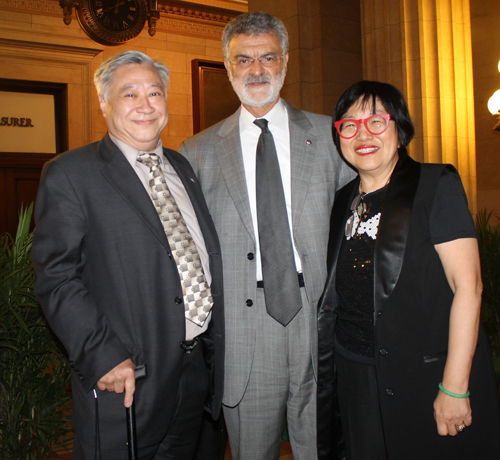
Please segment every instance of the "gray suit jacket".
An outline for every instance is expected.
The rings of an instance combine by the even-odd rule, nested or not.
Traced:
[[[101,141],[60,155],[44,167],[36,207],[36,228],[33,249],[33,258],[37,276],[36,293],[51,326],[67,349],[73,369],[73,423],[81,441],[90,445],[94,442],[95,422],[95,405],[91,390],[100,378],[124,360],[131,358],[136,365],[147,363],[148,377],[139,383],[135,392],[139,446],[153,445],[163,438],[175,408],[177,391],[182,370],[183,354],[180,344],[185,338],[185,318],[181,284],[165,233],[149,195],[123,154],[106,134]],[[188,162],[175,151],[164,149],[164,154],[173,166],[185,187],[197,216],[209,256],[214,304],[206,345],[207,366],[211,369],[211,389],[208,402],[214,416],[218,416],[222,395],[224,339],[222,281],[220,249],[215,229],[197,180]],[[112,448],[116,444],[124,446],[126,441],[126,426],[123,395],[98,390],[101,447]]]
[[[226,337],[224,404],[231,406],[237,405],[243,396],[251,371],[255,338],[255,326],[251,320],[251,312],[246,302],[256,298],[255,234],[253,229],[239,135],[239,109],[235,114],[184,142],[179,149],[190,162],[199,179],[220,239],[223,257]],[[317,302],[323,290],[326,277],[326,257],[330,214],[336,190],[353,178],[355,174],[341,159],[332,142],[330,117],[297,110],[285,102],[289,117],[291,154],[293,232],[295,244],[301,258],[308,302],[304,307],[309,318],[311,343],[303,346],[310,346],[312,359],[315,367],[317,354],[317,335],[316,314]]]

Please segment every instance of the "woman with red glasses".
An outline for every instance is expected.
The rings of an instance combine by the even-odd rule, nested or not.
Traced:
[[[349,88],[337,103],[333,116],[333,137],[339,153],[358,173],[358,177],[338,192],[332,212],[328,256],[329,275],[319,309],[318,420],[318,459],[377,460],[476,460],[500,459],[500,414],[498,393],[485,335],[479,324],[482,285],[476,232],[459,175],[452,165],[420,164],[409,157],[406,148],[415,132],[403,94],[387,83],[362,81]]]

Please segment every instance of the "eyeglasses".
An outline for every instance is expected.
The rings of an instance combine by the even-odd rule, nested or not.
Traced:
[[[349,139],[353,138],[358,133],[361,123],[363,123],[368,132],[374,135],[379,135],[385,132],[389,125],[389,120],[392,118],[390,114],[376,114],[364,119],[349,119],[336,121],[334,124],[338,133],[342,138]]]
[[[263,67],[273,67],[278,65],[280,59],[283,59],[284,54],[281,56],[267,55],[260,58],[253,59],[246,57],[238,57],[235,62],[228,61],[232,64],[241,68],[248,68],[252,66],[255,61],[259,61]]]

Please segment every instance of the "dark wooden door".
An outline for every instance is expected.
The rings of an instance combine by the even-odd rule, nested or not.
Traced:
[[[54,96],[55,129],[56,145],[56,153],[6,152],[0,152],[0,234],[7,232],[14,236],[18,225],[18,217],[21,206],[26,207],[31,203],[35,202],[41,173],[44,164],[55,156],[68,149],[67,120],[67,84],[16,80],[0,79],[0,91],[24,93],[50,94]],[[23,131],[19,130],[21,136]]]

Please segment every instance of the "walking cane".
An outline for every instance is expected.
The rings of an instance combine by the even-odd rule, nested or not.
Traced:
[[[138,460],[137,434],[136,433],[135,404],[133,403],[130,407],[126,409],[127,432],[128,440],[127,444],[128,446],[128,456],[129,460]],[[146,366],[145,364],[136,367],[135,372],[135,381],[137,381],[147,377]]]

